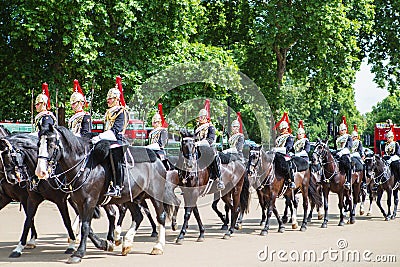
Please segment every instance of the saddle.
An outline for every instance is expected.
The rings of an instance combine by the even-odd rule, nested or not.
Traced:
[[[291,162],[291,166],[295,171],[299,172],[306,171],[308,168],[309,170],[309,162],[305,159],[301,157],[293,156],[290,161]]]
[[[152,163],[156,161],[157,160],[157,156],[155,152],[152,150],[145,147],[135,146],[129,146],[126,152],[126,154],[131,154],[135,163],[139,163],[150,162]],[[126,156],[127,160],[129,163],[132,163],[130,156]]]
[[[361,158],[356,157],[352,157],[351,159],[353,171],[356,172],[363,171],[363,165],[360,159]]]

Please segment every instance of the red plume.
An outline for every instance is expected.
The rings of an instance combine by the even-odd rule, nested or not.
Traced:
[[[86,98],[81,88],[78,80],[76,79],[75,78],[74,83],[73,91],[79,93],[84,97],[85,101],[85,107],[88,107],[88,102],[87,104]]]
[[[122,78],[119,76],[117,76],[116,79],[116,87],[119,89],[120,93],[120,99],[121,105],[125,107],[126,105],[124,98],[123,90],[122,85]]]
[[[238,120],[240,125],[239,130],[240,133],[243,133],[243,125],[242,121],[241,114],[240,112],[237,112],[237,120]]]
[[[298,128],[303,128],[304,130],[303,120],[299,120]]]
[[[354,127],[354,131],[358,132],[357,124],[354,124],[353,129]]]
[[[348,133],[348,129],[346,119],[346,118],[343,114],[342,119],[342,123],[346,125],[347,131],[346,129],[346,133]]]
[[[293,131],[290,128],[290,124],[288,116],[288,113],[286,112],[285,111],[281,119],[276,124],[273,128],[273,129],[277,129],[282,121],[286,121],[288,124],[289,128],[288,130],[290,134]]]
[[[163,115],[162,106],[162,105],[160,102],[158,105],[158,112],[161,118],[162,126],[162,127],[167,128],[168,126],[168,124],[165,119]]]
[[[207,113],[207,120],[209,123],[211,119],[210,116],[210,100],[208,99],[205,100],[204,108],[206,109]]]
[[[42,84],[42,94],[45,94],[46,95],[48,99],[47,104],[47,109],[50,110],[51,108],[50,100],[50,96],[48,88],[48,84],[46,82]]]

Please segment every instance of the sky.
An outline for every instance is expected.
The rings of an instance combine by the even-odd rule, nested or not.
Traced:
[[[356,75],[356,81],[353,86],[355,90],[355,94],[356,106],[358,110],[359,110],[361,114],[372,111],[372,107],[374,106],[388,96],[389,94],[387,90],[379,88],[373,81],[374,75],[370,72],[370,68],[367,64],[365,59],[362,63],[360,71]]]

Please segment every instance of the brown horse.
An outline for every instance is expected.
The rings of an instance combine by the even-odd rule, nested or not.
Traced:
[[[400,162],[394,162],[393,169],[393,174],[390,168],[379,155],[374,155],[371,157],[367,157],[365,161],[367,172],[367,178],[372,180],[369,184],[370,194],[370,206],[371,206],[374,194],[378,195],[377,196],[376,202],[386,221],[388,221],[395,218],[399,199],[398,198],[398,189],[395,184],[395,176],[400,174]],[[385,211],[381,204],[381,199],[384,191],[387,193],[387,200],[388,212]],[[391,211],[392,193],[394,198],[394,207],[392,215]],[[373,183],[378,186],[375,194],[372,190]]]
[[[176,242],[178,244],[182,244],[188,225],[188,221],[193,211],[198,224],[200,233],[197,241],[203,241],[204,237],[205,229],[202,223],[197,206],[197,202],[199,197],[205,194],[213,194],[218,191],[214,182],[208,192],[205,192],[210,178],[207,167],[210,162],[209,159],[212,154],[206,154],[210,152],[207,147],[196,147],[192,132],[181,130],[181,144],[180,153],[177,165],[179,178],[178,184],[183,192],[184,204],[185,208],[184,221],[182,228]],[[221,191],[222,199],[226,205],[228,205],[231,212],[231,223],[230,227],[224,236],[224,239],[229,239],[234,231],[235,224],[239,213],[242,188],[244,181],[245,171],[245,167],[240,160],[235,160],[224,166],[221,166],[221,176],[225,185],[225,189]]]
[[[350,195],[350,191],[345,189],[343,185],[346,180],[345,171],[339,169],[339,163],[335,159],[329,149],[326,143],[322,141],[318,141],[315,148],[314,153],[319,161],[322,165],[324,182],[322,184],[323,188],[322,188],[324,199],[324,220],[321,226],[323,228],[327,228],[328,218],[328,202],[329,192],[331,191],[338,194],[339,202],[340,217],[339,226],[344,226],[344,197],[346,196],[348,200],[348,206],[352,208],[352,199]],[[350,214],[350,224],[355,222],[354,214],[352,211]]]

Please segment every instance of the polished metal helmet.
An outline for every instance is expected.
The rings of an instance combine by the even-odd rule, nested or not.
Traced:
[[[342,123],[339,125],[339,130],[347,130],[347,128],[346,124]]]
[[[284,121],[282,121],[279,125],[279,130],[286,129],[284,128],[289,128],[288,122]]]
[[[119,89],[117,88],[113,88],[109,89],[109,90],[107,94],[107,99],[111,98],[115,98],[120,99],[121,94]]]
[[[386,137],[389,138],[393,138],[394,137],[394,133],[392,131],[388,131],[390,132],[387,132]]]
[[[47,106],[48,101],[48,97],[44,94],[40,93],[42,94],[40,94],[36,97],[35,104],[35,105],[39,103],[43,103]]]
[[[207,116],[208,114],[206,109],[201,109],[199,112],[198,117]]]
[[[304,128],[298,128],[297,133],[298,134],[305,134],[305,132]]]
[[[81,93],[77,92],[75,92],[71,95],[70,99],[70,103],[71,105],[76,102],[85,102],[85,98],[84,97]]]
[[[152,123],[158,122],[162,122],[162,119],[159,113],[156,113],[152,118]]]
[[[240,124],[238,120],[233,120],[231,124],[231,127],[240,127]]]
[[[353,131],[351,136],[354,137],[358,137],[358,132],[357,131]]]

